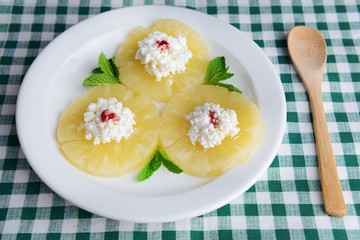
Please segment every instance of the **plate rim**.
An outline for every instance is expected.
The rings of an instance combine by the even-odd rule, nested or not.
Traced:
[[[146,6],[126,7],[108,11],[89,18],[71,27],[59,35],[48,44],[36,58],[26,73],[20,88],[17,100],[16,111],[16,128],[20,144],[28,162],[32,168],[44,183],[48,185],[51,189],[63,198],[88,211],[108,218],[137,222],[169,222],[197,216],[201,215],[216,209],[228,203],[251,187],[268,168],[272,162],[281,144],[282,138],[284,134],[286,122],[286,104],[284,91],[279,77],[273,65],[263,51],[250,39],[246,35],[236,28],[210,15],[197,11],[179,7],[169,6],[152,6]],[[34,154],[31,149],[32,145],[29,141],[29,136],[24,132],[28,126],[25,122],[24,117],[28,111],[25,111],[24,106],[29,104],[27,97],[27,90],[32,80],[32,75],[36,74],[37,68],[46,57],[47,52],[61,43],[63,39],[68,37],[78,29],[84,28],[99,19],[107,19],[118,14],[120,15],[128,11],[155,11],[153,10],[175,12],[202,18],[222,26],[227,29],[235,29],[238,35],[245,38],[250,47],[254,49],[257,56],[261,56],[263,63],[271,78],[275,79],[274,84],[277,84],[276,88],[281,96],[276,96],[278,101],[281,114],[277,117],[280,121],[279,126],[279,132],[273,141],[274,148],[269,151],[266,162],[246,184],[231,191],[227,190],[227,194],[220,199],[207,204],[196,203],[201,208],[192,209],[182,206],[176,211],[168,212],[173,209],[169,205],[164,209],[158,209],[155,216],[153,210],[142,208],[140,210],[143,214],[135,214],[127,209],[121,208],[115,206],[113,210],[121,211],[121,213],[114,211],[105,211],[95,207],[100,202],[106,204],[113,203],[108,199],[104,202],[98,197],[102,194],[93,195],[92,204],[87,204],[82,201],[71,196],[61,188],[36,164],[36,160]],[[157,197],[137,197],[116,193],[111,193],[125,201],[130,201],[135,204],[141,204],[145,202],[149,205],[155,204],[160,202],[164,203],[176,199],[180,199],[185,204],[191,204],[192,198],[208,194],[211,188],[222,187],[230,173],[226,173],[213,182],[195,190],[171,196]],[[108,197],[109,192],[97,186],[92,186],[96,192],[101,193]],[[78,176],[77,180],[82,184],[85,182]],[[250,71],[256,71],[256,68]]]

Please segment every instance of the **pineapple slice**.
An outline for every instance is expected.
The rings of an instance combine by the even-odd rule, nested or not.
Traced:
[[[61,114],[57,129],[57,139],[61,150],[69,161],[79,169],[95,176],[108,177],[115,177],[132,171],[146,164],[148,160],[157,147],[158,143],[160,128],[160,119],[157,108],[152,102],[149,97],[143,94],[138,95],[120,85],[97,86],[90,89],[85,94],[74,99],[70,106]],[[134,131],[128,139],[122,139],[119,143],[112,141],[109,143],[94,145],[92,140],[85,140],[85,130],[80,127],[84,120],[84,114],[89,104],[96,102],[99,97],[106,98],[114,97],[126,107],[130,109],[135,115],[135,120]]]
[[[209,61],[209,55],[206,43],[202,38],[200,34],[190,27],[175,19],[157,19],[154,25],[148,28],[138,27],[131,31],[124,42],[121,45],[115,57],[116,64],[120,70],[120,79],[123,84],[137,93],[144,93],[150,96],[151,99],[161,102],[168,102],[177,93],[187,88],[190,88],[202,84]],[[135,60],[135,55],[138,49],[138,42],[144,39],[151,33],[156,31],[165,32],[167,35],[175,37],[179,34],[187,39],[187,46],[191,51],[193,56],[186,65],[186,69],[184,72],[175,74],[171,76],[172,84],[169,84],[169,77],[165,77],[159,82],[156,81],[156,77],[149,74],[139,60]]]
[[[185,172],[195,176],[208,177],[220,175],[247,160],[262,141],[263,129],[263,123],[261,114],[256,105],[249,100],[246,96],[235,92],[230,92],[225,88],[217,86],[203,85],[183,92],[176,95],[168,104],[163,111],[160,135],[161,146],[173,162],[179,166]],[[237,126],[241,130],[233,137],[226,137],[221,144],[209,149],[204,149],[198,142],[194,145],[190,142],[190,138],[186,133],[188,132],[190,125],[189,121],[185,120],[185,116],[190,114],[196,107],[207,102],[218,104],[223,108],[232,109],[236,112],[239,124]]]

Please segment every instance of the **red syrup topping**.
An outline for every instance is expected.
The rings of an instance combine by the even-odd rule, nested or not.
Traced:
[[[218,116],[214,116],[216,115],[216,112],[214,111],[209,110],[210,123],[214,125],[214,127],[217,127],[219,125],[219,121]]]
[[[165,40],[157,40],[156,42],[157,46],[161,51],[168,50],[169,50],[169,43]]]
[[[119,116],[114,112],[110,111],[112,110],[107,109],[105,110],[101,113],[101,122],[109,122],[107,121],[112,120],[113,122],[118,121],[120,120],[120,116]]]

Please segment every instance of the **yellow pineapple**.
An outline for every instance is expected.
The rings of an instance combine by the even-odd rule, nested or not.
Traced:
[[[57,139],[61,150],[69,161],[78,168],[86,172],[96,176],[109,177],[119,176],[132,171],[144,165],[151,156],[158,144],[160,125],[160,118],[156,107],[152,102],[149,97],[143,94],[135,94],[122,85],[117,85],[99,86],[89,89],[84,95],[77,97],[65,111],[61,114],[58,125],[57,132]],[[93,140],[85,140],[85,131],[81,126],[84,121],[84,115],[90,103],[96,103],[99,97],[104,98],[109,98],[113,97],[123,104],[123,106],[130,109],[135,115],[135,125],[133,125],[134,131],[128,139],[122,139],[118,144],[115,140],[108,143],[101,143],[98,145],[94,145]]]
[[[235,92],[230,92],[225,88],[217,86],[202,85],[178,94],[170,101],[164,110],[161,117],[162,121],[161,125],[160,138],[161,145],[172,161],[189,174],[197,176],[207,177],[220,175],[247,160],[262,141],[263,129],[263,124],[261,114],[256,105],[249,100],[246,96]],[[237,127],[241,130],[233,137],[227,137],[218,145],[212,148],[206,149],[198,143],[194,145],[190,142],[188,134],[186,135],[190,127],[189,121],[185,120],[185,116],[194,111],[194,108],[207,102],[210,103],[220,104],[220,108],[233,109],[237,115],[238,124]]]
[[[120,70],[120,81],[125,85],[137,93],[144,93],[150,96],[151,99],[162,102],[168,102],[177,93],[187,88],[190,88],[203,83],[204,76],[209,62],[209,56],[206,44],[199,33],[192,28],[175,19],[157,19],[155,24],[147,28],[138,27],[131,31],[124,42],[121,45],[116,55],[115,60],[116,64]],[[151,33],[156,31],[163,32],[170,36],[175,37],[179,34],[187,39],[187,47],[193,54],[186,66],[185,72],[178,73],[171,76],[163,78],[160,82],[156,81],[156,77],[149,74],[139,60],[135,60],[135,56],[138,49],[138,42],[144,39]],[[169,77],[171,78],[172,84],[169,83]]]

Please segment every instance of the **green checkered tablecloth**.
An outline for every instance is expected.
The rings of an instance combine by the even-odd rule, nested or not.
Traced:
[[[160,239],[276,239],[360,239],[360,119],[359,115],[360,107],[360,1],[283,1],[277,0],[255,1],[212,1],[166,1],[150,0],[138,1],[82,0],[78,1],[58,0],[20,1],[0,0],[0,110],[0,239]],[[145,5],[170,5],[189,8],[212,15],[238,28],[255,41],[271,60],[280,76],[287,100],[287,123],[284,137],[278,153],[269,169],[248,191],[221,208],[201,216],[176,222],[148,224],[118,221],[104,218],[82,210],[55,194],[31,169],[20,147],[15,126],[15,112],[17,95],[25,73],[40,51],[58,35],[78,22],[105,11],[126,6]],[[335,157],[347,207],[347,216],[340,218],[330,217],[324,213],[309,102],[305,89],[290,60],[287,49],[286,38],[289,30],[297,25],[306,25],[319,29],[326,39],[328,55],[326,72],[323,79],[323,100]]]

